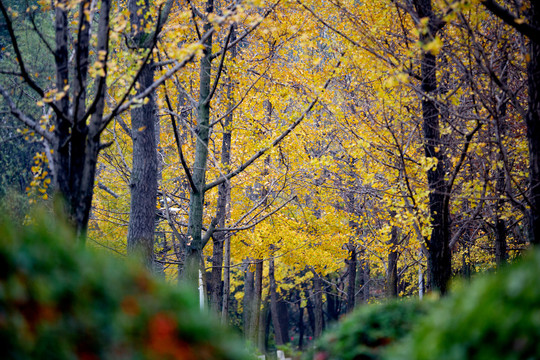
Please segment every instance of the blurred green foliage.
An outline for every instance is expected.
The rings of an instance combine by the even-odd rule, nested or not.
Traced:
[[[413,360],[449,360],[540,359],[540,251],[535,251],[516,264],[509,266],[498,273],[479,277],[470,284],[459,289],[448,298],[443,300],[418,326],[409,340],[395,347],[388,358],[394,360],[408,359]]]
[[[354,359],[381,359],[383,350],[389,345],[409,334],[413,325],[419,317],[426,313],[429,303],[409,300],[395,300],[384,303],[362,306],[346,317],[332,328],[328,330],[316,344],[314,349],[306,354],[303,358],[320,360],[333,359],[345,360]]]
[[[0,358],[11,359],[235,359],[247,359],[243,344],[218,324],[208,315],[201,312],[194,294],[155,279],[141,267],[127,263],[123,258],[116,258],[93,252],[76,245],[73,235],[68,228],[50,217],[41,216],[32,226],[18,227],[5,219],[0,221]]]

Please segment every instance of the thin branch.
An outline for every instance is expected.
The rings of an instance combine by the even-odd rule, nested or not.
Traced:
[[[97,186],[98,188],[103,190],[108,193],[115,198],[119,198],[119,195],[117,194],[112,190],[102,183],[103,182],[98,181]]]
[[[455,168],[451,178],[448,184],[448,192],[445,196],[445,202],[448,204],[450,196],[450,192],[456,179],[459,172],[467,156],[469,146],[473,137],[475,133],[479,131],[482,125],[481,121],[477,121],[477,125],[470,133],[466,135],[465,142],[464,146],[461,153],[460,158]]]
[[[210,225],[208,229],[204,235],[201,240],[202,244],[202,248],[204,248],[212,236],[215,230],[215,228],[218,222],[218,220],[217,218],[213,218]]]
[[[20,75],[24,80],[39,96],[43,98],[45,94],[44,90],[39,87],[37,83],[32,79],[26,69],[14,30],[12,22],[7,13],[7,11],[3,4],[3,0],[0,0],[0,10],[6,22],[6,26],[12,43],[13,48],[15,52],[18,64],[21,71]],[[63,119],[67,119],[65,115],[54,103],[50,103],[49,105],[54,111],[59,118]]]
[[[234,41],[229,44],[229,46],[224,48],[220,51],[210,56],[210,60],[212,60],[217,57],[222,55],[222,53],[228,51],[229,49],[233,47],[240,42],[258,27],[269,14],[274,10],[281,1],[282,0],[278,0],[274,5],[270,7],[258,22],[254,24],[251,28],[248,29],[240,36]]]
[[[192,22],[193,20],[194,25],[197,35],[198,39],[201,40],[201,34],[195,17],[196,13],[201,19],[205,20],[207,18],[194,6],[196,5],[192,4],[190,0],[188,0],[188,2],[191,8]]]
[[[240,231],[250,229],[268,218],[276,213],[286,206],[292,201],[298,198],[297,197],[296,194],[278,207],[269,213],[258,219],[253,223],[248,225],[238,227],[224,228],[216,228],[215,227],[214,232],[219,232]]]
[[[181,146],[176,122],[175,117],[172,112],[172,107],[168,93],[165,86],[165,97],[171,120],[173,128],[174,135],[178,151],[181,163],[181,164],[188,179],[190,186],[195,193],[199,191],[198,190],[192,178],[191,172],[185,160]]]
[[[270,66],[265,69],[265,70],[247,89],[244,93],[240,100],[223,115],[209,125],[209,127],[212,127],[234,112],[243,102],[248,94],[258,82],[267,72],[270,68]]]
[[[180,244],[182,252],[185,250],[184,247],[184,243],[182,235],[179,232],[173,222],[170,216],[170,212],[169,210],[167,198],[168,198],[167,194],[164,190],[163,193],[163,200],[166,212],[166,217],[170,227],[172,228],[174,236],[177,238]],[[176,244],[173,244],[175,247],[176,249]]]
[[[249,159],[233,171],[217,179],[209,184],[205,185],[204,192],[205,192],[222,183],[229,180],[234,177],[238,175],[269,150],[277,145],[297,127],[303,120],[306,116],[313,108],[318,101],[321,94],[318,94],[315,98],[301,115],[278,137],[269,145],[260,150],[256,153]],[[325,91],[333,78],[333,73],[332,76],[328,78],[322,89],[321,93]],[[336,67],[337,69],[341,63],[340,59]]]
[[[536,43],[540,45],[540,29],[534,26],[521,21],[513,14],[493,0],[484,0],[480,2],[494,15],[499,18],[504,22],[515,29],[520,33]]]
[[[40,127],[39,122],[33,119],[27,115],[22,112],[16,105],[13,101],[10,96],[4,88],[0,84],[0,94],[3,96],[7,103],[11,113],[13,115],[20,121],[30,128],[45,139],[51,144],[53,144],[53,139],[52,134]]]
[[[223,51],[222,54],[214,83],[208,96],[204,101],[204,105],[206,105],[210,102],[214,95],[218,85],[223,69],[224,62],[226,55],[227,51]],[[229,28],[229,32],[226,38],[225,43],[223,49],[227,49],[232,34],[234,29],[234,24],[231,24]]]
[[[4,7],[3,0],[0,0],[0,10],[6,22],[6,26],[11,39],[12,45],[16,55],[17,61],[19,65],[23,79],[27,82],[29,86],[33,89],[42,97],[44,97],[44,92],[35,82],[29,75],[25,66],[19,46],[16,38],[11,19],[8,16],[6,8]]]
[[[45,38],[41,31],[40,32],[35,22],[33,12],[30,12],[30,16],[29,17],[31,21],[32,26],[34,31],[38,36],[50,53],[53,55],[55,54],[54,50],[52,48]]]

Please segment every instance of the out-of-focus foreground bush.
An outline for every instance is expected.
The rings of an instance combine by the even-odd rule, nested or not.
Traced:
[[[452,294],[436,303],[430,301],[426,304],[412,301],[395,301],[383,304],[363,306],[325,333],[312,352],[306,355],[306,359],[326,360],[367,359],[406,360],[511,360],[540,359],[540,251],[536,250],[518,262],[494,274],[480,275],[469,284],[461,284]]]
[[[429,303],[407,300],[395,300],[380,304],[362,306],[346,317],[332,328],[325,332],[322,338],[316,343],[315,348],[304,356],[305,359],[325,360],[330,359],[348,360],[357,359],[369,359],[374,360],[382,358],[383,350],[389,345],[409,334],[414,323],[418,321],[418,318],[426,313]]]
[[[394,348],[388,359],[397,360],[449,360],[540,359],[540,255],[538,251],[528,254],[525,258],[495,274],[481,276],[470,284],[462,287],[438,305],[416,328],[409,340]]]
[[[155,279],[140,267],[128,264],[124,259],[107,256],[77,246],[71,233],[58,222],[49,218],[29,227],[20,228],[10,225],[8,221],[0,221],[0,358],[13,359],[242,359],[248,358],[240,342],[208,316],[202,314],[192,293],[164,283]]]

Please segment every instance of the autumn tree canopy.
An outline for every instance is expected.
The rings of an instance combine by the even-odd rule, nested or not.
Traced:
[[[302,348],[308,336],[318,336],[325,325],[358,305],[383,297],[422,295],[429,291],[447,292],[452,279],[499,266],[514,258],[540,238],[539,92],[540,20],[538,5],[533,0],[412,0],[341,1],[285,0],[224,1],[220,0],[115,1],[65,0],[27,4],[17,0],[0,0],[0,91],[2,100],[0,146],[14,161],[1,161],[5,175],[21,171],[20,188],[29,201],[50,204],[52,196],[61,200],[82,241],[122,256],[137,257],[156,273],[201,287],[202,300],[225,320],[236,324],[262,350],[269,320],[277,343],[282,344],[295,337]],[[2,176],[0,196],[13,191],[13,176]]]

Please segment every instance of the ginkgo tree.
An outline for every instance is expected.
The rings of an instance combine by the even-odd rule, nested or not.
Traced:
[[[300,303],[309,301],[317,309],[316,334],[322,329],[322,302],[346,301],[348,310],[371,286],[379,295],[379,283],[385,283],[388,296],[423,293],[424,281],[444,292],[450,277],[476,265],[480,270],[494,265],[496,236],[501,259],[522,249],[529,205],[525,129],[519,122],[524,104],[524,57],[519,43],[479,4],[461,1],[450,4],[436,1],[398,2],[381,1],[359,4],[353,0],[327,3],[306,0],[245,3],[246,7],[194,0],[182,8],[174,9],[157,45],[156,78],[168,74],[185,52],[183,45],[195,42],[203,49],[198,58],[165,81],[155,96],[159,120],[158,165],[159,201],[151,219],[157,226],[154,250],[169,277],[186,271],[186,261],[192,263],[190,278],[195,281],[198,268],[205,269],[212,307],[227,313],[229,286],[246,313],[246,328],[252,339],[266,301],[272,306],[296,286],[303,288]],[[104,136],[113,143],[101,158],[102,179],[96,209],[96,236],[124,239],[129,196],[126,191],[131,171],[130,117],[117,117]],[[121,85],[110,94],[116,101],[121,90]],[[371,280],[365,280],[369,268]]]

